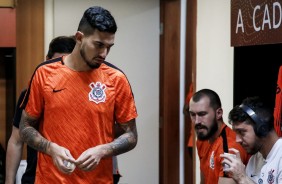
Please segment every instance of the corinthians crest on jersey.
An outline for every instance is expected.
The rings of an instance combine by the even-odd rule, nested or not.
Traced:
[[[214,151],[212,151],[212,153],[210,157],[210,168],[214,170],[215,166],[214,157]]]
[[[91,89],[91,91],[89,93],[89,101],[92,101],[96,103],[97,104],[99,104],[101,102],[105,102],[106,98],[106,94],[105,92],[106,86],[100,82],[96,82],[96,83],[93,82],[89,84],[89,86]]]

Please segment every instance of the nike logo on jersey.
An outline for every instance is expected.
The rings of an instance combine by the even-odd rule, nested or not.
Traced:
[[[257,176],[252,174],[251,173],[251,177]]]
[[[53,91],[54,93],[59,92],[67,88],[57,89],[54,88]]]

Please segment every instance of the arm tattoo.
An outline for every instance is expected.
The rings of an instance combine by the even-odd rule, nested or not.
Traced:
[[[34,127],[38,122],[38,120],[27,115],[25,111],[23,111],[19,127],[20,133],[20,135],[23,141],[27,143],[28,145],[36,150],[46,153],[48,146],[49,148],[50,142],[41,136],[41,135]]]
[[[116,139],[115,139],[111,145],[111,149],[113,153],[113,155],[116,155],[124,153],[131,150],[136,146],[138,137],[137,132],[136,124],[135,122],[135,118],[127,123],[120,125],[125,132],[125,133]]]

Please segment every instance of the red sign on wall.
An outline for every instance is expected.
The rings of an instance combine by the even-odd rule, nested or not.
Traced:
[[[282,0],[231,0],[231,46],[239,46],[256,45],[267,44],[282,43]]]
[[[16,47],[16,9],[8,8],[0,8],[0,27],[1,25],[0,32],[0,47]]]

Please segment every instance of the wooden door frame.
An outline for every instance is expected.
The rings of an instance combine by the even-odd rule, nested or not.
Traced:
[[[175,184],[179,183],[179,112],[179,63],[180,57],[179,53],[180,49],[180,0],[160,0],[160,19],[162,27],[162,33],[160,37],[160,179],[159,177],[160,184],[169,184],[173,183]]]
[[[160,142],[159,147],[160,151],[159,158],[159,168],[160,174],[159,179],[159,183],[164,184],[179,183],[179,116],[179,112],[183,110],[179,108],[179,95],[180,49],[180,0],[160,0],[160,15],[161,29],[162,29],[160,37],[160,115],[159,113],[160,123],[159,136]],[[191,82],[193,82],[195,90],[196,62],[196,16],[197,0],[187,1],[187,18],[186,49],[186,67],[185,94],[187,93]],[[185,183],[195,182],[194,156],[189,156],[188,147],[185,151],[185,178]],[[190,132],[190,127],[187,122],[185,124],[185,136],[188,137]],[[189,121],[190,120],[186,117],[186,121]],[[193,150],[193,155],[195,151]]]

